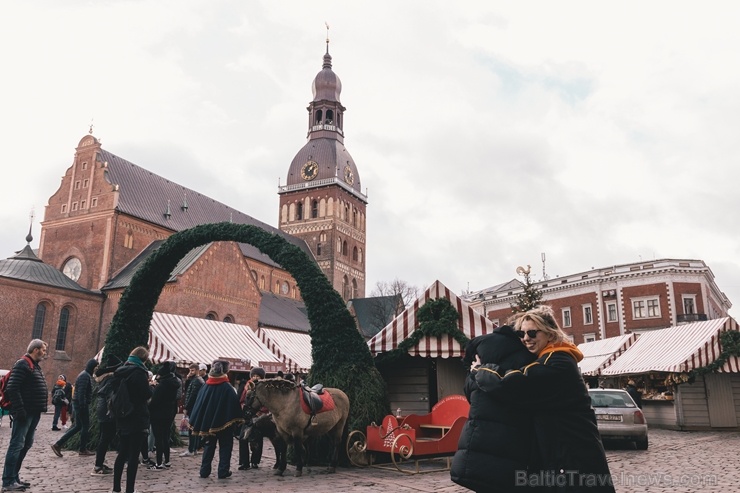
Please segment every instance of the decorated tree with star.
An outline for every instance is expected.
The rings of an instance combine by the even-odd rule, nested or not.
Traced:
[[[516,303],[511,304],[513,314],[525,312],[541,304],[542,298],[543,296],[541,291],[534,283],[530,275],[531,271],[531,266],[527,264],[527,268],[519,267],[516,270],[517,274],[524,277],[523,291],[516,296]]]

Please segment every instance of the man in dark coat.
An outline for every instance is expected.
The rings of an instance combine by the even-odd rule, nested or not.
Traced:
[[[41,413],[47,411],[47,394],[48,390],[45,378],[38,363],[47,356],[47,343],[39,339],[33,339],[27,349],[27,354],[14,364],[5,391],[12,405],[10,412],[13,419],[11,435],[6,454],[2,479],[2,491],[23,491],[31,484],[18,477],[24,459],[33,442],[36,428],[39,422]]]
[[[94,455],[95,453],[87,450],[88,435],[89,429],[89,407],[92,400],[92,377],[94,372],[98,365],[98,361],[93,358],[88,361],[84,370],[78,376],[75,382],[75,392],[72,400],[73,412],[75,417],[74,426],[67,431],[57,442],[51,445],[53,452],[59,457],[63,456],[61,450],[69,439],[79,432],[80,434],[80,442],[79,455]]]
[[[184,410],[185,417],[189,417],[195,404],[199,392],[205,383],[204,376],[206,375],[207,367],[204,363],[196,364],[190,364],[190,370],[186,380],[186,388]],[[181,457],[191,456],[195,456],[200,446],[200,436],[192,434],[192,429],[188,430],[188,450],[180,454]]]
[[[113,473],[113,469],[106,465],[104,461],[109,447],[116,433],[116,423],[114,418],[110,413],[108,407],[108,401],[113,391],[114,372],[121,364],[119,359],[114,357],[109,357],[106,366],[99,366],[95,373],[95,377],[96,387],[94,392],[97,396],[96,405],[96,416],[99,426],[99,434],[94,469],[91,475],[104,475]]]
[[[217,360],[213,364],[205,385],[199,393],[194,407],[190,417],[190,425],[194,434],[205,437],[204,449],[200,471],[200,478],[206,478],[210,476],[212,469],[212,464],[217,443],[219,451],[218,477],[222,480],[231,476],[230,464],[233,447],[234,435],[233,426],[244,422],[239,405],[239,399],[228,378],[228,362]]]
[[[450,472],[452,481],[477,492],[495,492],[518,491],[515,485],[516,471],[525,471],[532,452],[532,416],[509,404],[493,398],[488,394],[488,388],[476,381],[476,369],[467,376],[464,391],[471,405],[468,420],[463,428]],[[473,338],[466,346],[464,363],[476,367],[481,363],[495,363],[505,370],[521,368],[534,361],[535,356],[529,352],[509,325],[497,328],[490,334]]]
[[[156,464],[150,466],[149,470],[162,470],[170,467],[170,431],[177,412],[177,394],[181,387],[181,381],[176,375],[176,364],[172,361],[167,361],[162,364],[157,374],[157,383],[154,388],[152,397],[149,403],[149,408],[152,431],[155,439],[156,455]]]
[[[116,418],[116,426],[119,437],[119,450],[114,464],[113,493],[121,492],[121,486],[124,464],[127,464],[126,493],[134,493],[138,464],[138,458],[141,448],[141,444],[145,442],[150,426],[150,417],[147,403],[152,394],[152,389],[149,383],[148,371],[145,364],[149,357],[149,351],[144,347],[139,346],[131,352],[126,362],[113,373],[119,385],[126,385],[133,410],[130,414],[122,418]]]

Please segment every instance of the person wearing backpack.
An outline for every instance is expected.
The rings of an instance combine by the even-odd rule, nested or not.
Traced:
[[[114,356],[106,358],[106,366],[100,365],[95,373],[95,377],[96,387],[95,392],[97,396],[96,405],[96,415],[99,426],[99,432],[98,443],[96,451],[95,465],[91,475],[96,476],[111,474],[114,470],[105,464],[105,459],[108,449],[114,438],[116,433],[116,423],[115,419],[110,412],[108,402],[113,392],[114,371],[121,365],[120,360]]]
[[[61,450],[69,439],[76,434],[80,432],[80,442],[79,455],[84,456],[95,455],[95,452],[87,450],[87,445],[89,434],[90,404],[92,400],[92,377],[95,370],[98,366],[98,361],[92,358],[86,364],[85,368],[78,376],[75,382],[75,388],[73,396],[72,405],[75,418],[73,427],[68,430],[58,441],[51,445],[52,451],[59,457],[63,456]]]
[[[52,390],[52,397],[51,402],[55,408],[52,427],[52,431],[62,431],[58,426],[59,419],[63,411],[69,403],[65,390],[68,384],[66,380],[66,375],[60,374]],[[63,419],[63,427],[66,423],[66,419]],[[71,385],[70,390],[71,392]]]
[[[150,417],[147,403],[153,392],[149,384],[148,371],[145,364],[149,357],[149,352],[147,348],[140,346],[133,349],[125,363],[114,372],[114,390],[110,400],[111,404],[111,411],[116,415],[116,426],[119,436],[119,450],[114,464],[113,485],[113,493],[120,493],[124,466],[127,464],[126,493],[134,493],[136,476],[139,462],[138,457],[141,449],[141,445],[146,439],[150,425]],[[128,397],[128,407],[121,401],[123,387]]]
[[[33,444],[34,436],[41,414],[47,410],[48,389],[44,375],[39,365],[40,361],[46,357],[47,351],[47,343],[39,339],[33,339],[27,349],[27,354],[16,362],[11,370],[4,393],[11,404],[10,412],[13,422],[10,439],[6,453],[2,479],[2,491],[24,491],[31,484],[19,478],[19,472],[26,454]]]

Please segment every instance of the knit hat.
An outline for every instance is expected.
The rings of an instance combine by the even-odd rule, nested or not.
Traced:
[[[218,360],[213,362],[211,369],[208,376],[215,377],[220,377],[227,373],[229,369],[229,364],[225,361]]]
[[[66,383],[67,379],[66,376],[64,374],[60,374],[58,378],[59,379],[64,380]]]
[[[251,369],[250,373],[250,377],[258,376],[261,378],[265,378],[266,374],[265,370],[263,368],[259,367],[255,367]]]

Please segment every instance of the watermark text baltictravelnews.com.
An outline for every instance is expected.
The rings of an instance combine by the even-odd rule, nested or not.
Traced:
[[[541,471],[534,473],[518,469],[515,473],[515,486],[537,487],[596,486],[610,485],[631,486],[713,486],[718,484],[718,475],[674,474],[656,472],[654,473],[633,474],[625,472],[613,475],[605,474],[581,473],[577,470]]]

